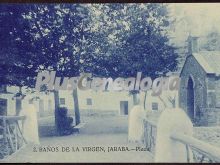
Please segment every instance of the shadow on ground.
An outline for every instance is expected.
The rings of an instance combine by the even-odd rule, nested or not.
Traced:
[[[85,122],[86,123],[84,127],[80,129],[80,134],[92,135],[93,134],[112,134],[123,133],[127,133],[128,129],[128,118],[127,116],[109,115],[96,115],[90,114],[92,115],[81,116],[81,122]],[[38,123],[39,127],[39,136],[42,137],[47,137],[58,136],[56,132],[56,129],[54,125],[54,116],[52,116],[48,117],[39,119]],[[73,132],[73,134],[76,134],[78,132]]]

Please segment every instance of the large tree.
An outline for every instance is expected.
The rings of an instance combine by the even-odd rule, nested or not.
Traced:
[[[80,72],[90,72],[97,76],[126,77],[134,76],[138,71],[142,72],[144,76],[150,76],[154,78],[167,72],[175,69],[177,61],[174,47],[169,44],[169,39],[167,33],[170,21],[166,5],[162,4],[94,4],[90,5],[72,4],[52,4],[42,5],[31,4],[27,5],[7,5],[1,8],[1,21],[7,26],[1,32],[3,37],[1,41],[6,37],[7,38],[2,45],[4,48],[1,54],[2,64],[5,68],[10,68],[9,65],[19,69],[12,69],[6,74],[2,68],[1,73],[3,78],[11,75],[14,73],[20,76],[20,79],[16,78],[18,83],[24,82],[21,85],[33,86],[36,75],[41,70],[55,70],[58,76],[78,76]],[[73,90],[76,119],[76,124],[80,123],[80,118],[77,94],[77,90]],[[59,99],[58,92],[55,91],[55,116],[57,119],[57,111],[59,104]],[[9,80],[4,80],[7,85]],[[21,72],[19,75],[15,71]],[[13,56],[14,60],[10,61]]]
[[[34,11],[38,10],[37,12],[33,12],[28,15],[27,18],[30,17],[30,21],[32,25],[35,37],[37,35],[35,43],[43,55],[45,60],[41,69],[44,70],[55,70],[57,76],[65,77],[70,76],[68,77],[78,76],[82,70],[85,53],[84,47],[86,46],[87,33],[89,29],[88,26],[89,14],[86,7],[82,5],[78,4],[60,4],[54,5],[37,5],[32,7],[30,11]],[[77,92],[76,88],[73,92],[74,107],[76,124],[80,124],[80,117],[78,99]],[[58,100],[58,92],[54,90],[55,100],[55,123],[58,124],[57,120]]]
[[[169,16],[167,6],[163,4],[111,4],[99,5],[95,4],[90,8],[94,13],[93,21],[94,25],[95,36],[97,35],[100,37],[94,37],[94,46],[97,50],[93,57],[94,61],[97,65],[94,66],[93,70],[95,74],[100,76],[123,77],[134,77],[137,73],[141,71],[143,76],[149,76],[152,78],[156,78],[157,76],[161,76],[168,72],[176,69],[177,63],[177,55],[174,46],[169,44],[168,30],[172,21]],[[134,98],[135,103],[135,94],[139,91],[132,91]]]
[[[38,69],[39,65],[38,61],[40,60],[40,56],[36,56],[35,54],[37,51],[36,46],[32,43],[34,42],[33,38],[29,34],[31,29],[30,25],[28,21],[24,19],[24,15],[28,13],[27,5],[12,5],[6,4],[0,6],[0,22],[2,26],[0,28],[0,34],[1,32],[0,39],[1,46],[0,53],[0,72],[1,86],[13,85],[18,86],[20,90],[16,95],[16,110],[16,114],[20,113],[21,107],[21,101],[22,101],[20,96],[22,95],[21,90],[21,86],[25,86],[34,87],[34,78]]]
[[[218,31],[216,30],[214,30],[210,32],[203,38],[203,42],[201,44],[201,49],[204,49],[208,51],[219,51],[220,49],[220,35]]]
[[[79,4],[50,4],[46,5],[32,4],[26,5],[20,4],[22,5],[1,5],[1,23],[4,25],[1,30],[2,51],[1,54],[1,76],[5,85],[11,84],[12,85],[34,87],[37,74],[39,71],[44,70],[56,71],[56,76],[78,76],[83,65],[82,59],[85,55],[84,46],[88,29],[87,27],[89,18],[87,10],[85,7]],[[80,121],[79,109],[76,90],[74,90],[73,94],[75,105],[76,123],[77,125]],[[57,112],[59,105],[59,99],[58,92],[54,90],[55,102],[55,122],[57,126]]]

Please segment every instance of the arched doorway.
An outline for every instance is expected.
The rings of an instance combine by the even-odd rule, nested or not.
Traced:
[[[187,90],[187,112],[189,117],[193,120],[194,118],[194,86],[192,78],[190,77],[188,81]]]

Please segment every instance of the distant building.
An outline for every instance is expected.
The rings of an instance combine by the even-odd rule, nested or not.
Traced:
[[[107,113],[111,113],[119,115],[126,115],[128,114],[131,107],[133,106],[132,97],[131,95],[130,97],[128,92],[107,92],[90,90],[84,91],[78,89],[78,97],[80,112],[81,114],[90,113],[96,113],[100,112]],[[74,102],[72,94],[72,91],[59,91],[60,106],[67,107],[70,111],[72,114],[74,111]]]
[[[1,105],[0,106],[2,110],[3,113],[3,111],[6,112],[0,115],[9,115],[13,116],[18,114],[20,112],[16,111],[21,108],[26,108],[28,104],[33,103],[35,106],[37,110],[38,114],[39,117],[46,116],[53,114],[54,110],[54,97],[52,93],[45,94],[45,93],[36,91],[32,93],[33,92],[26,92],[26,89],[22,88],[22,93],[24,93],[24,96],[18,97],[16,97],[16,93],[20,92],[19,91],[19,88],[14,86],[10,86],[12,87],[7,87],[7,92],[1,92],[0,95],[0,101]]]
[[[112,113],[118,115],[128,115],[130,110],[133,106],[133,96],[128,93],[130,92],[124,91],[119,92],[117,91],[105,91],[107,92],[97,91],[92,90],[84,91],[78,90],[78,96],[80,111],[82,113],[92,113],[101,112]],[[151,91],[148,91],[146,97],[145,105],[146,109],[147,110],[154,111],[156,112],[164,110],[165,106],[163,102],[157,97],[151,96]],[[74,112],[74,104],[72,95],[72,91],[60,91],[59,93],[60,101],[60,105],[66,107],[73,112]],[[141,92],[139,96],[140,101],[141,99],[141,104],[144,105],[144,101],[145,93]],[[162,97],[169,94],[169,92],[163,91]]]
[[[105,113],[109,113],[117,115],[128,115],[130,110],[133,106],[133,96],[126,91],[116,92],[111,91],[111,92],[106,91],[106,92],[90,90],[86,91],[78,90],[78,97],[80,112],[82,114],[89,114],[102,112]],[[43,117],[47,116],[54,115],[54,93],[50,92],[46,94],[43,92],[26,92],[26,88],[22,88],[22,91],[25,95],[20,104],[18,100],[21,98],[16,98],[15,96],[19,89],[18,87],[7,87],[7,92],[1,92],[0,95],[1,111],[1,115],[15,115],[19,113],[15,111],[20,107],[25,109],[29,103],[33,103],[37,109],[39,117]],[[145,106],[146,110],[154,112],[159,112],[164,110],[165,106],[161,98],[151,96],[151,91],[148,91],[146,97]],[[70,116],[74,114],[74,102],[72,94],[72,91],[64,91],[60,90],[59,93],[59,103],[61,107],[67,107],[69,111]],[[144,103],[145,93],[141,92],[139,96],[142,106]],[[161,97],[164,98],[168,97],[171,94],[167,91],[163,91]]]
[[[184,109],[192,120],[195,125],[205,125],[203,126],[211,125],[215,125],[219,123],[220,113],[220,51],[199,51],[198,46],[197,37],[192,37],[190,36],[188,40],[189,46],[188,44],[189,51],[188,49],[188,54],[180,74],[181,81],[180,86],[179,97],[179,101],[180,107]]]

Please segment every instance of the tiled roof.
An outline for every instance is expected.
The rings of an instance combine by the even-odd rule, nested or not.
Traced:
[[[207,73],[211,73],[220,74],[220,51],[200,51],[202,52],[194,53],[193,54],[193,55],[198,62],[206,72]]]

